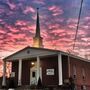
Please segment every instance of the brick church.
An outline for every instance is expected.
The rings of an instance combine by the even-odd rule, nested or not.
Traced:
[[[69,78],[71,77],[73,78],[76,90],[80,90],[81,86],[84,86],[85,89],[82,90],[90,90],[90,76],[89,78],[90,72],[90,61],[80,57],[67,53],[62,51],[49,49],[43,48],[43,39],[40,34],[39,16],[39,13],[37,9],[37,16],[36,29],[36,33],[34,38],[33,39],[33,47],[30,47],[28,46],[21,50],[3,59],[4,62],[3,75],[2,85],[5,86],[6,84],[6,75],[5,77],[6,69],[6,62],[12,62],[12,69],[11,76],[14,77],[15,81],[16,82],[18,86],[27,85],[37,85],[38,79],[40,78],[42,82],[43,85],[48,86],[60,86],[66,84],[64,83],[68,83]]]

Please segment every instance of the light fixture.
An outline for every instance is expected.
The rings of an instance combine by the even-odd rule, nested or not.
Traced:
[[[31,61],[31,65],[34,65],[36,63],[32,62]]]

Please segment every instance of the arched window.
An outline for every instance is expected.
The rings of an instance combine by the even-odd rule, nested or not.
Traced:
[[[82,77],[84,81],[86,76],[85,73],[85,68],[82,68]]]
[[[73,77],[76,78],[76,65],[73,65]]]

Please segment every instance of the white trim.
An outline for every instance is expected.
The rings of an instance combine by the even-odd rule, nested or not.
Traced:
[[[3,75],[2,86],[6,86],[6,61],[4,61],[3,68]]]
[[[34,67],[30,68],[30,85],[34,85],[32,84],[37,85],[37,69],[35,65]],[[35,77],[33,79],[32,74],[34,71],[35,73]]]
[[[40,67],[40,78],[42,81],[42,67]]]
[[[37,58],[37,83],[38,81],[38,80],[40,76],[40,59],[38,55]]]
[[[40,63],[39,56],[36,62],[33,63],[35,63],[34,66],[30,67],[30,85],[34,84],[37,85],[37,84],[39,77],[40,77],[42,81],[42,68],[40,67]],[[37,73],[36,74],[35,78],[32,78],[32,73],[33,71]]]
[[[21,78],[22,74],[21,76],[22,72],[22,60],[20,58],[19,63],[19,64],[18,68],[19,66],[18,71],[18,86],[21,86]]]
[[[59,53],[58,56],[58,68],[59,80],[59,85],[62,85],[63,84],[62,75],[62,60],[61,53]]]

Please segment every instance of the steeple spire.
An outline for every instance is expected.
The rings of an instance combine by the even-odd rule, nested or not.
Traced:
[[[33,47],[42,48],[43,46],[42,39],[43,39],[40,34],[40,29],[39,16],[39,10],[38,12],[39,8],[37,8],[37,13],[36,26],[36,30],[35,37],[33,39]]]
[[[39,16],[39,11],[38,13],[39,8],[37,8],[37,15],[36,28],[36,32],[35,37],[40,37],[40,29]]]

